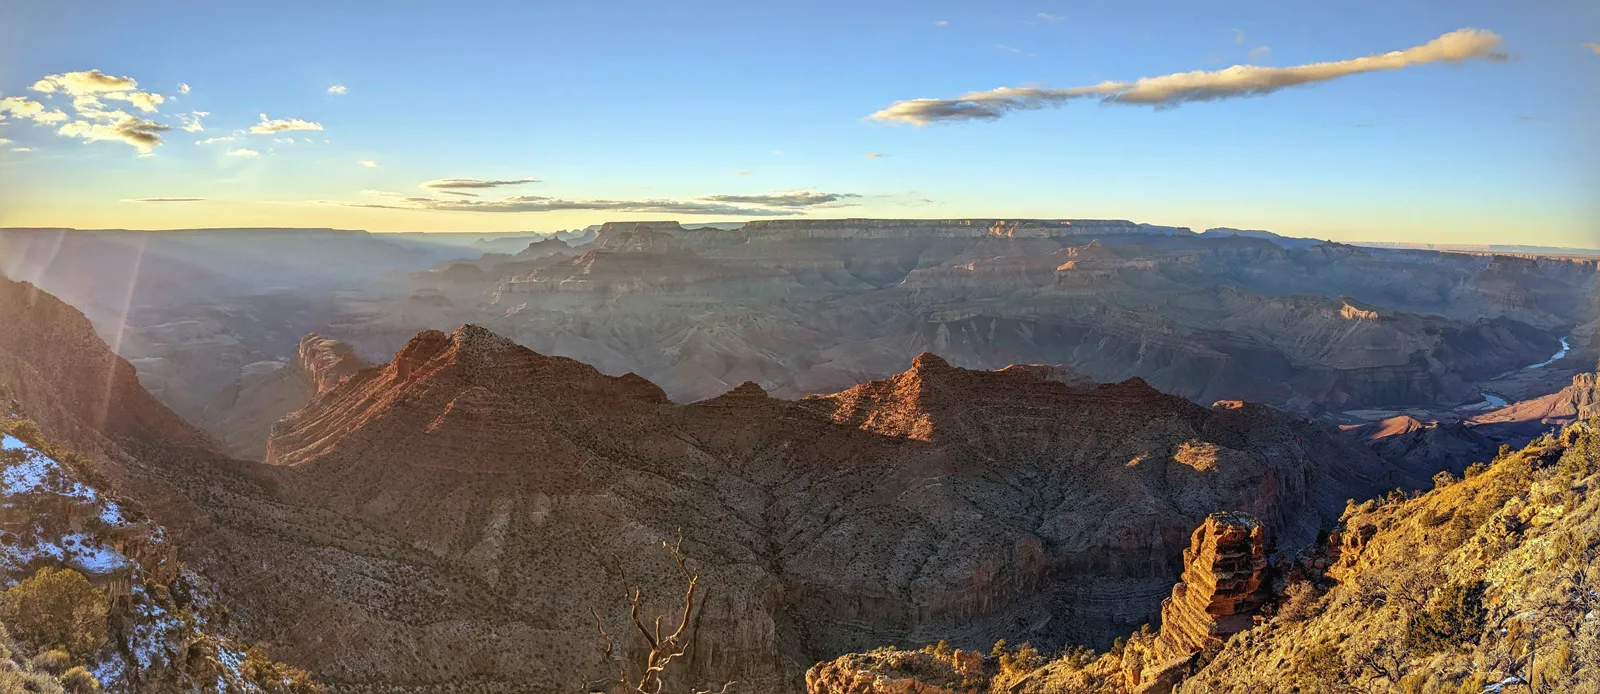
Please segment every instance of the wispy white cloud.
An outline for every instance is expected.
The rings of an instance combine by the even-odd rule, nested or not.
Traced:
[[[248,158],[254,158],[259,156],[260,152],[252,149],[244,148],[237,148],[226,151],[225,155],[230,156]]]
[[[1038,12],[1032,21],[1035,23],[1058,23],[1064,20],[1064,17],[1043,12]]]
[[[260,117],[260,122],[248,129],[248,133],[261,135],[274,134],[289,131],[323,131],[323,127],[320,123],[296,119],[270,119],[267,114],[262,113]]]
[[[181,95],[185,95],[191,92],[191,87],[186,83],[180,83],[177,87],[177,93]]]
[[[754,174],[754,172],[749,170],[740,170],[732,172],[733,176],[741,177],[748,176]]]
[[[1229,29],[1233,34],[1233,42],[1237,45],[1241,45],[1244,43],[1247,36],[1243,30],[1236,28]]]
[[[152,198],[145,198],[125,199],[121,202],[140,203],[183,203],[204,201],[204,198],[192,197],[154,197]]]
[[[419,184],[421,188],[438,189],[481,189],[520,185],[539,182],[539,179],[531,178],[500,180],[492,180],[461,178],[449,178],[427,181]]]
[[[237,139],[235,136],[218,136],[196,141],[196,145],[207,145],[216,143],[233,141]]]
[[[941,27],[945,27],[949,25],[949,21],[945,20],[938,20],[934,22],[934,26]]]
[[[1596,54],[1600,54],[1600,43],[1586,43],[1585,47]]]
[[[210,112],[199,111],[196,111],[185,114],[178,114],[177,117],[182,124],[181,129],[188,132],[203,132],[205,129],[201,119],[210,115]]]
[[[366,168],[375,168],[379,167],[379,163],[375,161],[371,160],[358,160],[357,163],[360,166]]]
[[[872,159],[882,158],[887,156],[887,154],[879,152],[871,152],[863,154],[863,158]]]
[[[1159,108],[1175,107],[1186,103],[1265,95],[1290,87],[1309,85],[1359,74],[1400,69],[1437,62],[1459,62],[1471,59],[1505,61],[1509,56],[1498,51],[1502,43],[1501,37],[1487,30],[1461,29],[1412,48],[1353,59],[1280,68],[1238,65],[1221,70],[1178,73],[1126,82],[1104,82],[1097,85],[1067,88],[1007,87],[965,94],[951,99],[916,99],[896,102],[872,115],[874,120],[925,125],[937,122],[998,119],[1014,111],[1060,106],[1072,100],[1092,98],[1108,104],[1144,105]]]
[[[348,88],[342,84],[335,84],[327,88],[327,93],[331,95],[344,95],[348,93]]]
[[[775,149],[770,153],[774,156],[786,156],[786,151],[779,149]]]
[[[1249,60],[1257,62],[1270,58],[1272,51],[1269,46],[1263,45],[1251,49],[1248,53]]]

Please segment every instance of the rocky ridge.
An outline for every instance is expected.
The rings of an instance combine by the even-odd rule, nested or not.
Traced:
[[[934,354],[922,355],[900,376],[797,402],[774,399],[753,382],[688,406],[673,404],[661,389],[634,375],[611,377],[571,359],[541,355],[481,328],[468,325],[452,333],[419,333],[387,366],[361,371],[284,420],[274,431],[268,458],[297,499],[345,512],[474,576],[498,611],[544,615],[549,627],[513,636],[527,648],[556,648],[576,667],[586,660],[565,637],[591,620],[581,606],[613,604],[621,576],[590,570],[640,553],[681,528],[690,556],[719,558],[702,566],[710,591],[692,681],[755,681],[774,691],[792,690],[810,662],[875,641],[932,635],[971,644],[1022,620],[1040,643],[1102,639],[1153,616],[1180,566],[1190,527],[1217,507],[1247,508],[1291,542],[1310,543],[1317,526],[1356,490],[1412,483],[1385,462],[1318,425],[1256,405],[1230,403],[1209,409],[1158,392],[1138,380],[1101,386],[1060,367],[1016,366],[993,373],[956,368]],[[395,623],[407,645],[436,638]],[[295,647],[316,672],[322,654]]]

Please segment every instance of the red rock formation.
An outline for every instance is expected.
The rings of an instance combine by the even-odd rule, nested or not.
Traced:
[[[1181,680],[1183,670],[1193,656],[1209,648],[1220,646],[1228,637],[1251,626],[1254,614],[1265,600],[1263,571],[1267,565],[1266,530],[1257,520],[1245,514],[1213,513],[1192,535],[1189,547],[1184,551],[1185,568],[1180,581],[1173,588],[1171,597],[1162,603],[1160,631],[1151,639],[1134,639],[1124,651],[1124,680],[1129,690],[1142,694],[1166,694]]]
[[[316,394],[324,392],[368,366],[356,356],[353,347],[340,341],[322,337],[313,333],[301,339],[297,355],[297,365],[308,377]]]

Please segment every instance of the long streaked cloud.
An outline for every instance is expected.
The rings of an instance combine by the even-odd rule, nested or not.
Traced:
[[[801,190],[803,191],[781,191],[765,194],[725,195],[712,195],[695,198],[695,200],[717,203],[747,204],[778,208],[803,208],[825,206],[840,206],[850,204],[847,200],[862,197],[858,194],[842,193],[829,193]]]
[[[494,180],[463,178],[447,178],[428,181],[421,183],[419,187],[431,189],[484,189],[541,182],[536,178]]]
[[[258,123],[248,129],[249,134],[267,135],[290,131],[321,131],[325,128],[320,123],[298,119],[271,119],[263,112]]]
[[[1505,60],[1509,56],[1499,51],[1503,38],[1490,31],[1463,28],[1409,49],[1339,61],[1284,67],[1238,65],[1217,71],[1196,71],[1144,78],[1131,82],[1108,81],[1097,85],[1065,88],[1009,87],[968,93],[952,99],[918,99],[899,101],[871,115],[872,120],[923,125],[939,122],[997,119],[1016,111],[1058,107],[1072,100],[1091,98],[1107,104],[1140,105],[1169,108],[1192,102],[1266,95],[1285,88],[1315,84],[1358,74],[1399,69],[1438,62],[1459,62],[1472,59]]]
[[[229,156],[245,158],[254,158],[259,156],[260,152],[256,150],[245,148],[237,148],[226,151],[224,155]]]
[[[121,202],[144,203],[184,203],[205,201],[205,198],[191,197],[154,197],[152,198],[145,198],[125,199]]]
[[[783,191],[767,195],[709,195],[686,200],[664,199],[614,200],[608,199],[575,200],[542,196],[515,196],[493,200],[480,199],[469,193],[441,190],[442,194],[471,197],[471,199],[444,199],[380,191],[363,191],[367,194],[390,199],[373,203],[319,201],[325,204],[374,209],[501,213],[530,213],[564,211],[597,211],[750,217],[792,216],[803,213],[803,208],[846,204],[839,201],[861,197],[855,194],[808,191]]]

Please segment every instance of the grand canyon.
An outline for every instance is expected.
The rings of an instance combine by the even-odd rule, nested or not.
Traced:
[[[1600,137],[1600,5],[1590,0],[1329,3],[1039,0],[1027,2],[504,2],[3,0],[0,4],[0,694],[1600,694]]]
[[[1316,591],[1343,591],[1364,568],[1401,559],[1369,533],[1369,515],[1430,513],[1445,477],[1483,484],[1482,462],[1541,459],[1553,470],[1591,445],[1584,419],[1596,413],[1596,259],[1566,256],[1390,250],[1257,233],[1079,220],[835,220],[689,228],[674,222],[612,223],[564,234],[442,241],[341,231],[87,232],[4,230],[4,387],[17,421],[37,423],[27,451],[70,450],[84,468],[78,481],[158,531],[108,527],[103,552],[120,552],[109,571],[65,549],[65,563],[118,585],[186,581],[226,614],[196,628],[218,655],[259,644],[272,662],[332,691],[566,691],[605,682],[616,664],[647,660],[649,644],[625,640],[635,587],[648,621],[683,599],[683,581],[665,541],[694,569],[700,593],[683,656],[665,678],[672,686],[770,692],[1151,691],[1237,681],[1261,655],[1229,638]],[[999,639],[1065,655],[1019,672],[1019,656],[986,653]],[[126,673],[141,651],[173,647],[130,627],[116,663]],[[102,677],[130,689],[194,674],[174,657],[161,675]],[[14,576],[54,555],[37,547],[10,556]],[[25,542],[63,541],[32,527]]]

